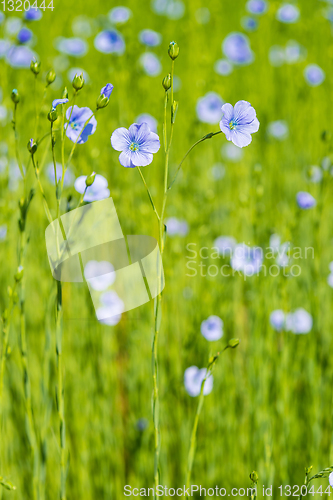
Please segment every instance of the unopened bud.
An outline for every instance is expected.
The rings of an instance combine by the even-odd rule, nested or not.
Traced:
[[[77,91],[81,90],[83,88],[85,81],[84,83],[83,73],[82,73],[79,75],[76,74],[72,82],[72,84],[73,88]]]
[[[20,96],[17,89],[13,89],[11,94],[11,98],[13,102],[13,103],[18,104],[20,100]]]
[[[164,88],[166,91],[170,89],[171,85],[171,74],[166,75],[162,81],[162,84]]]
[[[35,139],[30,139],[28,142],[27,147],[29,152],[33,155],[37,150],[37,143],[33,140]]]
[[[48,85],[52,84],[55,80],[56,78],[56,74],[54,70],[52,69],[47,73],[46,77],[46,81],[47,85]]]
[[[32,60],[30,64],[30,70],[37,76],[39,74],[40,70],[41,63],[36,61],[37,60],[33,59]]]
[[[178,101],[174,101],[171,108],[171,118],[172,116],[171,120],[174,125],[176,117],[176,116],[178,108]]]
[[[62,98],[64,99],[68,99],[68,92],[67,87],[65,87],[62,94]]]
[[[107,98],[104,94],[100,94],[98,98],[97,97],[96,105],[97,109],[101,109],[106,107],[109,103],[109,98]]]
[[[258,473],[256,471],[252,471],[254,472],[251,472],[249,478],[250,476],[251,481],[254,481],[252,482],[257,483],[259,478],[258,477]]]
[[[95,181],[96,173],[94,172],[88,176],[87,177],[85,182],[86,186],[87,187],[91,186],[94,182]]]
[[[174,42],[170,42],[168,50],[168,53],[171,59],[174,60],[178,57],[179,53],[179,47],[177,43],[173,41]]]
[[[236,348],[239,345],[240,341],[239,339],[230,339],[228,343],[228,347],[232,348]]]
[[[52,122],[56,121],[58,117],[58,113],[56,108],[51,108],[50,112],[48,114],[48,119],[51,123]]]
[[[19,266],[17,272],[16,272],[14,277],[16,282],[18,282],[22,280],[24,272],[24,270],[22,266]]]

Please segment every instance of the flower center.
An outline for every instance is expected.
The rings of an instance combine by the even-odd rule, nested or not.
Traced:
[[[230,130],[234,130],[236,127],[237,123],[233,120],[232,119],[229,123],[229,126]]]
[[[138,143],[134,142],[132,142],[129,148],[131,151],[135,152],[139,150],[139,147]]]

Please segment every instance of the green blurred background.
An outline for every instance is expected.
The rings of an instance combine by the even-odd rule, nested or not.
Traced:
[[[97,130],[84,145],[78,146],[70,166],[75,176],[91,174],[92,169],[107,178],[124,234],[147,234],[157,237],[157,226],[147,195],[135,169],[123,169],[110,143],[111,132],[119,126],[129,127],[140,113],[149,112],[158,120],[158,135],[162,136],[164,90],[160,80],[171,70],[167,44],[175,39],[181,48],[174,70],[181,83],[174,96],[179,102],[170,167],[173,172],[186,151],[197,139],[219,127],[199,122],[196,112],[197,99],[215,90],[226,103],[246,99],[255,107],[261,128],[237,162],[222,156],[221,149],[226,143],[223,133],[199,146],[188,159],[168,199],[167,216],[186,220],[190,229],[186,237],[167,237],[164,264],[166,282],[159,349],[161,449],[161,483],[171,487],[184,485],[190,436],[198,400],[187,395],[183,382],[184,370],[190,366],[206,367],[208,358],[234,336],[241,340],[240,346],[223,354],[214,373],[214,390],[206,397],[198,431],[198,444],[191,483],[229,488],[250,486],[249,473],[257,469],[261,484],[277,486],[303,484],[305,467],[313,464],[315,472],[333,463],[332,392],[332,290],[326,282],[332,257],[332,215],[331,136],[322,132],[332,130],[332,27],[323,14],[325,3],[319,0],[299,1],[301,16],[297,24],[285,25],[275,19],[280,2],[270,1],[268,11],[258,19],[258,29],[248,34],[255,59],[251,65],[235,68],[229,76],[217,75],[213,63],[222,57],[221,43],[231,31],[244,31],[240,21],[247,14],[244,0],[185,1],[185,13],[179,20],[156,14],[147,0],[121,2],[133,12],[127,23],[117,26],[126,41],[126,52],[120,57],[98,53],[93,44],[94,36],[108,25],[107,13],[118,4],[99,0],[85,2],[54,0],[54,9],[31,25],[36,41],[34,48],[43,64],[37,83],[37,97],[41,106],[46,71],[55,66],[59,79],[48,89],[40,123],[44,134],[50,130],[46,115],[54,98],[60,97],[64,86],[72,89],[66,73],[73,67],[83,68],[90,76],[76,103],[93,109],[101,88],[109,81],[115,86],[108,107],[97,114]],[[152,302],[125,314],[115,328],[98,324],[86,285],[65,283],[64,288],[64,329],[63,346],[66,447],[70,456],[67,484],[68,499],[122,498],[124,485],[148,487],[153,485],[153,449],[151,349],[153,318]],[[45,435],[45,491],[40,498],[59,499],[59,445],[56,400],[56,364],[53,307],[56,291],[47,260],[44,235],[47,221],[31,167],[27,184],[37,189],[27,219],[28,244],[25,269],[28,357],[35,429],[39,445]],[[15,149],[11,118],[11,90],[16,87],[22,96],[17,119],[21,158],[28,165],[26,145],[34,130],[34,77],[28,69],[14,69],[0,58],[0,84],[7,115],[0,123],[0,151],[6,165],[0,175],[0,224],[7,224],[7,236],[0,244],[0,310],[8,306],[7,286],[12,284],[17,265],[18,229],[18,203],[23,188],[19,178],[13,189],[11,170],[15,165]],[[300,248],[314,246],[314,259],[302,260],[300,277],[236,276],[232,278],[187,276],[188,243],[210,248],[219,235],[231,235],[238,241],[267,248],[272,233]],[[18,336],[18,312],[15,308],[10,334],[5,373],[1,429],[1,475],[16,485],[17,491],[0,490],[2,498],[32,499],[32,463],[26,430],[21,360]],[[274,331],[268,320],[273,309],[293,310],[302,306],[313,315],[313,328],[307,336]],[[79,15],[90,21],[89,50],[84,57],[59,56],[53,42],[58,36],[73,37],[72,24]],[[155,78],[145,74],[137,61],[146,48],[138,42],[138,33],[148,27],[162,34],[162,44],[150,50],[159,57],[163,70]],[[308,51],[304,61],[272,67],[268,56],[271,45],[283,45],[294,39]],[[164,156],[161,149],[144,173],[157,205],[161,206]],[[224,336],[219,342],[207,342],[200,333],[201,322],[214,313],[224,320]],[[323,85],[310,88],[302,75],[306,64],[317,63],[327,74]],[[283,142],[267,136],[267,125],[275,120],[285,120],[290,130]],[[300,212],[296,204],[296,192],[309,191],[317,200],[316,208]],[[324,157],[323,179],[317,184],[309,182],[309,166],[322,164]],[[42,169],[41,180],[51,207],[55,210],[54,188]],[[45,140],[38,151],[40,161],[51,162],[50,146]],[[209,8],[209,22],[198,22],[198,9]],[[221,179],[213,178],[212,166],[223,163]],[[73,187],[67,187],[64,195],[80,199]],[[5,23],[1,23],[0,38],[5,38]],[[23,14],[5,12],[6,18]],[[217,264],[210,257],[204,264]],[[72,144],[66,141],[67,156]]]

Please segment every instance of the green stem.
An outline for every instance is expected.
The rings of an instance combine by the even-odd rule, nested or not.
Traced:
[[[148,196],[152,206],[154,212],[159,222],[160,218],[160,217],[157,211],[154,203],[150,192],[143,175],[141,170],[140,167],[137,167],[138,170],[144,185],[147,191]]]
[[[191,480],[191,476],[194,459],[196,448],[197,435],[197,431],[199,419],[203,405],[204,397],[204,388],[206,380],[212,375],[215,366],[220,356],[221,352],[219,352],[209,361],[205,377],[202,382],[200,391],[198,404],[193,426],[191,435],[190,446],[188,455],[187,468],[186,482],[185,489],[190,488]],[[233,346],[229,344],[223,349],[222,353],[227,349]]]
[[[216,135],[220,134],[222,132],[220,131],[214,133],[210,133],[206,135],[193,144],[186,153],[185,155],[178,166],[176,170],[176,172],[168,188],[168,190],[170,190],[176,179],[181,168],[183,163],[192,150],[199,144],[204,141],[211,138]]]
[[[22,178],[26,177],[25,176],[24,172],[20,158],[19,152],[18,137],[16,126],[17,114],[17,103],[15,103],[14,107],[12,124],[13,126],[15,142],[15,149],[16,157]]]
[[[69,165],[75,150],[78,142],[80,138],[83,131],[90,121],[91,119],[95,114],[98,110],[97,108],[93,114],[87,119],[82,128],[82,129],[78,135],[78,136],[73,146],[69,156],[68,160],[66,164],[66,170],[68,166]],[[70,126],[69,121],[67,126]]]
[[[3,317],[2,330],[2,347],[0,355],[0,415],[2,414],[3,404],[3,382],[4,378],[5,364],[7,356],[7,352],[9,339],[9,335],[12,316],[13,311],[15,306],[14,301],[14,296],[16,289],[16,282],[11,294],[9,306],[6,312],[6,317]]]
[[[23,370],[23,379],[26,413],[26,421],[28,437],[31,450],[33,466],[33,499],[37,500],[38,496],[38,447],[33,418],[31,392],[31,386],[29,374],[27,352],[26,324],[25,309],[25,281],[23,276],[20,282],[19,299],[20,321],[20,341],[21,359]],[[26,242],[25,229],[25,219],[20,228],[19,268],[21,265],[24,270],[24,258]]]
[[[66,474],[65,451],[65,438],[66,434],[65,427],[64,398],[63,380],[62,371],[62,346],[63,324],[62,299],[62,285],[61,281],[57,281],[57,290],[56,313],[56,344],[57,366],[58,387],[57,394],[57,400],[59,421],[60,443],[60,500],[66,500]]]

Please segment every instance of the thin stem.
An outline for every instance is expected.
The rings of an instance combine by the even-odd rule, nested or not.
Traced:
[[[53,162],[54,169],[55,183],[57,189],[57,186],[58,182],[57,177],[57,169],[55,153],[55,147],[54,149],[55,144],[55,140],[53,134],[53,122],[51,122],[51,146]]]
[[[137,167],[138,171],[140,175],[144,185],[147,191],[148,196],[152,206],[154,212],[159,222],[160,218],[160,217],[157,211],[154,203],[150,192],[145,180],[142,172],[140,168],[141,167]]]
[[[2,414],[3,404],[3,383],[5,367],[5,361],[6,363],[8,345],[10,328],[12,316],[13,311],[15,306],[14,301],[14,297],[16,289],[16,281],[15,283],[10,297],[10,301],[8,309],[6,311],[6,316],[3,317],[2,322],[2,347],[0,355],[0,415]]]
[[[57,281],[57,290],[56,313],[56,344],[57,366],[57,375],[58,381],[57,400],[59,421],[60,443],[60,500],[66,500],[66,475],[65,452],[65,438],[66,434],[65,427],[64,398],[63,380],[62,371],[62,346],[63,324],[62,299],[62,285],[61,281]]]
[[[21,359],[23,370],[23,380],[25,401],[28,438],[31,450],[33,465],[33,498],[37,500],[38,496],[38,449],[36,436],[33,419],[31,392],[31,386],[29,374],[27,352],[26,324],[25,309],[25,281],[23,276],[20,282],[19,289],[20,331],[20,341]],[[20,234],[19,257],[19,264],[24,270],[24,260],[26,241],[25,231],[26,219],[26,213],[22,224],[20,224]]]
[[[76,140],[73,146],[69,156],[68,160],[66,164],[66,170],[68,166],[69,165],[75,150],[78,142],[81,136],[81,135],[85,128],[87,126],[91,119],[95,114],[98,110],[97,108],[93,114],[87,119],[82,128],[82,129],[78,135]],[[68,124],[70,123],[69,121],[67,126],[71,126]]]
[[[202,382],[200,391],[198,404],[193,426],[191,435],[190,446],[188,456],[186,483],[185,489],[189,489],[190,487],[191,476],[194,459],[196,448],[196,438],[199,419],[203,405],[204,397],[204,389],[205,383],[213,371],[216,363],[220,356],[221,352],[219,352],[209,361],[207,369],[206,374]],[[232,346],[228,344],[223,350],[222,352]]]
[[[34,155],[31,155],[33,165],[36,177],[40,191],[43,197],[43,201],[44,207],[49,223],[52,223],[53,219],[48,205],[46,196],[44,190],[40,181],[39,174],[39,170],[36,164],[34,159]]]
[[[15,149],[16,157],[22,178],[26,177],[25,176],[24,172],[20,158],[19,152],[18,137],[16,126],[17,114],[17,103],[15,103],[14,107],[12,124],[14,132],[15,144]]]
[[[222,132],[220,131],[214,133],[210,133],[206,135],[193,144],[186,153],[185,155],[178,166],[176,170],[176,172],[168,188],[168,190],[170,190],[176,179],[181,168],[183,163],[192,150],[199,144],[204,141],[211,138],[216,135],[220,134]]]

